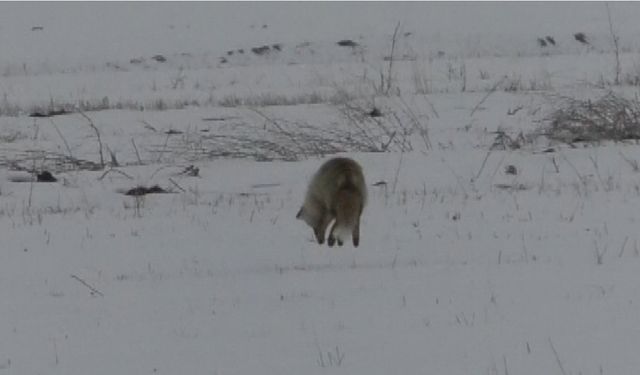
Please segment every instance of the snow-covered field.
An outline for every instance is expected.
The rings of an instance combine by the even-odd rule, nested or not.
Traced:
[[[615,85],[615,55],[605,4],[595,3],[1,3],[0,16],[0,375],[7,374],[562,374],[634,374],[640,367],[640,235],[640,151],[636,141],[563,144],[544,137],[551,114],[569,98],[599,98],[609,91],[634,100],[640,86],[640,4],[609,3],[614,34],[619,37],[620,85]],[[334,153],[351,156],[363,165],[370,197],[363,216],[361,247],[329,248],[315,244],[311,229],[295,218],[311,174]],[[122,194],[133,187],[157,185],[170,193],[133,197]],[[32,183],[32,172],[52,171],[57,183]],[[49,117],[29,116],[62,110],[70,113]],[[356,46],[337,46],[340,40],[351,40]]]

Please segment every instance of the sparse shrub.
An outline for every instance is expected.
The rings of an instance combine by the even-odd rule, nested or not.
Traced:
[[[317,362],[318,366],[322,368],[331,367],[340,367],[342,364],[345,356],[343,352],[342,353],[337,345],[334,351],[327,351],[326,353],[321,350],[318,350],[319,356]]]
[[[166,103],[163,98],[158,98],[152,102],[151,107],[152,109],[162,111],[160,110],[165,110],[168,108]]]
[[[627,85],[636,86],[640,86],[640,64],[639,62],[635,62],[630,70],[623,75],[622,82],[623,83]]]
[[[19,105],[13,104],[8,101],[5,94],[5,97],[3,101],[0,105],[0,116],[4,116],[15,117],[20,115],[25,112],[24,111]]]
[[[290,96],[272,93],[264,93],[242,97],[232,94],[223,97],[217,104],[223,107],[229,107],[248,106],[255,107],[278,106],[285,106],[305,104],[331,103],[336,102],[343,102],[349,98],[349,95],[342,91],[338,91],[332,95],[324,95],[318,92],[315,92]]]
[[[497,149],[500,150],[516,150],[522,148],[527,142],[523,133],[521,132],[513,137],[508,134],[502,129],[499,129],[495,132],[496,136],[491,147],[491,150]]]
[[[551,79],[546,73],[545,75],[542,79],[532,78],[529,81],[529,85],[527,89],[530,91],[548,91],[553,89],[553,87],[551,83]]]
[[[519,76],[512,76],[505,79],[503,87],[504,91],[509,92],[515,92],[520,91],[524,88],[522,86],[521,77]]]
[[[558,109],[551,115],[550,124],[547,134],[549,138],[567,143],[580,142],[597,142],[607,140],[619,141],[631,139],[640,139],[640,103],[636,100],[628,100],[612,93],[609,93],[597,101],[568,99],[564,100],[564,108]]]
[[[0,143],[12,143],[18,140],[24,139],[28,138],[26,134],[15,131],[10,131],[5,134],[0,134]]]
[[[236,107],[241,105],[242,103],[241,99],[237,97],[238,96],[231,94],[233,95],[228,95],[222,98],[217,104],[223,107]]]
[[[192,162],[220,158],[251,158],[258,161],[267,161],[278,160],[295,161],[312,156],[323,156],[343,152],[367,152],[408,151],[412,149],[410,138],[416,125],[410,120],[401,118],[397,115],[391,115],[388,119],[384,117],[370,117],[365,109],[341,107],[347,122],[330,126],[319,126],[300,121],[290,121],[274,118],[256,107],[250,109],[258,116],[253,122],[238,121],[228,128],[220,127],[215,134],[198,132],[187,132],[178,137],[173,137],[165,144],[152,147],[161,150],[168,158],[174,153]]]
[[[181,66],[178,71],[175,77],[170,78],[171,84],[171,88],[174,90],[179,89],[177,88],[183,89],[186,76],[184,72],[184,68]],[[225,61],[223,62],[226,62],[226,58]]]
[[[415,89],[415,93],[421,95],[425,95],[431,93],[431,81],[423,75],[422,75],[417,71],[413,71],[413,81]]]
[[[112,108],[109,98],[105,96],[101,99],[97,101],[81,100],[78,103],[78,109],[84,112],[96,111],[107,110]]]

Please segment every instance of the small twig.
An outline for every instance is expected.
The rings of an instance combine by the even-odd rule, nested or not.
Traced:
[[[270,123],[283,135],[287,137],[295,144],[299,151],[301,151],[306,158],[307,154],[305,151],[307,147],[302,147],[296,138],[291,132],[286,130],[282,128],[279,123],[265,114],[259,110],[250,106],[249,109],[257,114]]]
[[[104,297],[104,294],[90,285],[85,281],[79,277],[73,274],[72,273],[71,277],[79,282],[90,290],[92,295],[96,294],[102,297]]]
[[[112,150],[110,149],[108,145],[106,145],[107,151],[109,152],[111,160],[111,167],[118,167],[120,166],[118,161],[117,160],[116,153]]]
[[[596,258],[596,264],[598,265],[602,265],[603,263],[603,258],[605,254],[606,254],[608,250],[608,246],[606,244],[603,250],[601,252],[599,249],[597,241],[594,240],[594,246]]]
[[[398,96],[401,103],[405,108],[405,112],[412,121],[414,123],[414,127],[419,129],[420,134],[421,138],[422,138],[426,148],[426,150],[430,150],[432,147],[429,135],[429,131],[427,126],[422,124],[419,119],[410,106],[406,102],[402,96]]]
[[[126,173],[122,171],[117,169],[111,168],[103,173],[98,179],[98,181],[100,181],[104,179],[108,173],[112,172],[116,172],[121,174],[128,178],[128,179],[133,180],[134,178]]]
[[[59,358],[57,346],[57,342],[55,338],[52,339],[53,343],[54,355],[55,360],[55,364],[58,365],[59,365]]]
[[[619,38],[616,34],[613,29],[613,25],[610,11],[608,2],[605,2],[605,4],[608,20],[609,30],[613,41],[615,57],[615,75],[614,84],[619,86],[620,82],[620,73],[621,71],[619,53]]]
[[[556,173],[560,173],[559,168],[559,167],[555,158],[556,157],[552,157],[551,160],[554,166]]]
[[[61,132],[57,126],[50,117],[49,120],[58,134],[62,140],[68,152],[70,158],[73,159],[74,159],[72,152],[68,143],[66,139]]]
[[[626,236],[621,247],[621,249],[618,256],[619,256],[620,259],[623,256],[626,246],[627,243],[629,238],[630,237]]]
[[[474,114],[479,108],[488,98],[491,94],[492,95],[507,77],[508,76],[505,76],[495,84],[489,91],[477,104],[473,109],[470,114],[470,117],[473,117]]]
[[[612,182],[606,183],[605,184],[605,180],[601,177],[597,160],[591,155],[590,154],[589,158],[593,165],[596,173],[596,175],[601,184],[603,189],[608,192],[608,191],[612,190]]]
[[[461,183],[462,179],[455,171],[447,162],[444,158],[441,158],[441,162],[449,169],[456,179],[456,181],[458,185],[461,189],[464,195],[465,200],[468,196],[465,186]]]
[[[495,177],[500,169],[507,155],[505,154],[503,154],[503,155],[499,162],[496,166],[492,174],[489,182],[489,186],[491,186]]]
[[[580,181],[584,186],[586,188],[588,180],[587,182],[587,179],[582,175],[581,175],[573,163],[570,161],[568,159],[564,154],[565,153],[560,152],[561,157],[562,157],[573,170],[576,174]]]
[[[383,151],[387,151],[388,148],[391,143],[394,139],[397,133],[395,130],[391,135],[387,143],[386,144],[382,144],[381,150]]]
[[[507,114],[508,115],[512,116],[516,114],[521,110],[523,109],[523,106],[520,105],[513,109],[508,109]]]
[[[540,195],[542,193],[544,186],[545,178],[544,180],[545,174],[545,168],[546,164],[543,164],[542,167],[542,169],[540,183],[539,187],[538,192]]]
[[[162,148],[158,153],[158,157],[156,161],[157,162],[159,163],[162,158],[163,155],[166,150],[170,136],[171,136],[171,134],[167,134],[166,137],[164,144]]]
[[[28,200],[28,206],[26,206],[30,209],[31,208],[33,192],[34,183],[36,179],[35,176],[33,176],[34,178],[31,179],[30,184]],[[33,162],[32,173],[35,173],[36,171],[36,160],[34,157]]]
[[[432,111],[436,118],[439,118],[439,115],[435,107],[431,101],[428,98],[426,94],[421,95],[430,107]]]
[[[171,178],[169,178],[169,181],[180,190],[183,192],[185,192],[187,191],[183,188]]]
[[[146,121],[144,120],[140,120],[141,123],[145,125],[144,127],[154,132],[157,132],[157,129],[150,124]]]
[[[158,173],[162,170],[173,167],[174,166],[164,165],[166,166],[161,166],[156,169],[151,175],[148,180],[151,181],[156,175]]]
[[[397,37],[397,34],[400,27],[400,22],[398,22],[394,30],[393,36],[392,39],[391,51],[389,59],[389,63],[388,70],[386,86],[385,91],[385,95],[389,94],[391,88],[393,63],[394,59],[394,54]]]
[[[548,341],[553,352],[557,363],[559,367],[561,372],[563,375],[567,375],[562,364],[562,362],[555,348],[551,339],[552,338],[548,338]]]
[[[639,172],[640,170],[640,166],[637,160],[627,158],[620,150],[619,153],[622,158],[625,162],[629,164],[634,172]]]
[[[91,118],[84,113],[81,109],[78,109],[78,113],[82,116],[88,121],[89,125],[94,131],[96,134],[99,147],[100,165],[104,168],[105,165],[103,151],[103,146],[100,133],[98,129],[93,122]]]
[[[135,143],[134,138],[131,138],[131,141],[137,157],[138,162],[141,166],[143,164],[137,147]]]
[[[474,178],[473,177],[473,181],[477,181],[481,174],[486,164],[489,157],[492,152],[491,148],[487,153],[478,172]]]
[[[399,174],[401,167],[404,153],[402,152],[401,152],[398,165],[395,172],[394,180],[393,184],[392,193],[396,194],[395,193],[396,191],[396,187],[398,180]]]

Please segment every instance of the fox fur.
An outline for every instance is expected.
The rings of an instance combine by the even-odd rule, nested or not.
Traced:
[[[327,243],[331,248],[336,242],[339,246],[343,245],[345,238],[351,235],[354,247],[358,247],[360,238],[360,218],[366,202],[367,194],[364,176],[360,165],[355,161],[349,158],[338,157],[326,161],[313,176],[309,184],[304,202],[296,217],[306,222],[313,230],[318,244],[323,244],[328,226],[333,222],[328,236]]]

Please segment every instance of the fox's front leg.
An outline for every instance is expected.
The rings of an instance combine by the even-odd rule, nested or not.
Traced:
[[[333,247],[336,241],[336,240],[334,232],[337,226],[337,222],[335,222],[332,227],[329,233],[328,240],[327,242],[329,247]]]
[[[318,244],[322,245],[324,242],[326,231],[327,228],[331,220],[330,216],[325,214],[314,230],[314,233]]]

